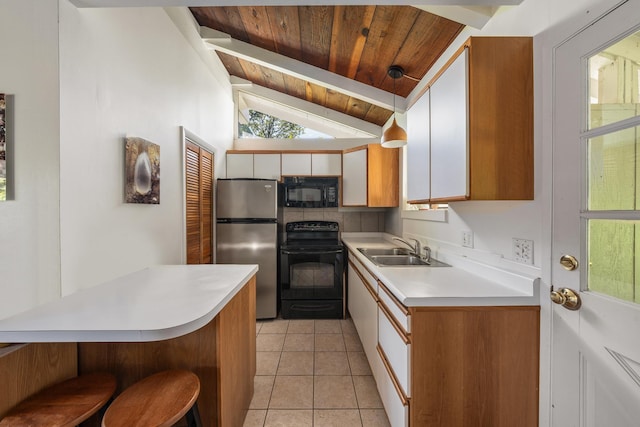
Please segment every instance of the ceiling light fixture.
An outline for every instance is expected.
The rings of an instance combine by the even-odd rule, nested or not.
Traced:
[[[398,125],[395,117],[396,111],[395,105],[396,89],[395,83],[397,79],[403,77],[404,73],[403,68],[397,65],[393,65],[388,68],[387,74],[393,79],[393,114],[394,116],[392,124],[385,130],[381,139],[381,145],[386,148],[394,148],[403,146],[407,144],[407,134],[405,130]]]

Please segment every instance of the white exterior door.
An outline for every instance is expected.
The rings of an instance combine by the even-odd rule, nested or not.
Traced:
[[[552,424],[556,427],[583,426],[604,427],[640,426],[640,88],[640,0],[630,0],[555,48],[554,54],[553,190],[552,283],[555,292],[563,293],[563,289],[572,289],[581,300],[581,306],[570,310],[571,298],[563,305],[553,304],[552,333]],[[571,270],[571,259],[565,257],[564,267],[560,261],[564,255],[573,255],[579,265]],[[555,295],[558,304],[564,297]]]

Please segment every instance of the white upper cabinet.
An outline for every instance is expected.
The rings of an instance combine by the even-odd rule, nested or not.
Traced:
[[[280,180],[281,174],[281,156],[278,152],[277,154],[254,154],[254,178],[273,179]]]
[[[533,45],[531,37],[470,37],[430,85],[430,202],[439,202],[459,200],[533,200],[534,181],[533,176]]]
[[[226,178],[253,178],[254,176],[253,165],[254,159],[253,154],[242,154],[230,153],[226,155]]]
[[[282,163],[281,176],[308,176],[312,174],[311,165],[311,153],[282,153]]]
[[[367,148],[355,151],[345,152],[343,155],[343,169],[342,190],[343,188],[342,202],[343,206],[367,206]]]
[[[312,171],[312,175],[329,176],[340,176],[342,172],[342,154],[326,153],[313,153],[311,161]]]
[[[468,175],[468,147],[469,143],[468,122],[468,50],[464,49],[461,53],[439,77],[430,88],[431,146],[431,198],[469,197]]]
[[[407,127],[408,141],[406,149],[407,161],[407,196],[409,201],[427,201],[430,197],[430,99],[430,91],[426,91],[407,112]]]

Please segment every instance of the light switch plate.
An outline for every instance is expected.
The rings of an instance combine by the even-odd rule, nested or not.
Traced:
[[[473,248],[473,232],[469,230],[463,230],[462,233],[462,246],[464,247]]]
[[[528,239],[512,238],[513,246],[513,257],[514,261],[519,262],[524,264],[533,265],[533,241]]]

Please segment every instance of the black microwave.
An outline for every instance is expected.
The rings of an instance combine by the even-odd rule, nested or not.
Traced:
[[[311,208],[318,208],[339,207],[339,199],[338,195],[339,181],[337,177],[284,177],[283,186],[283,205],[286,207]]]

